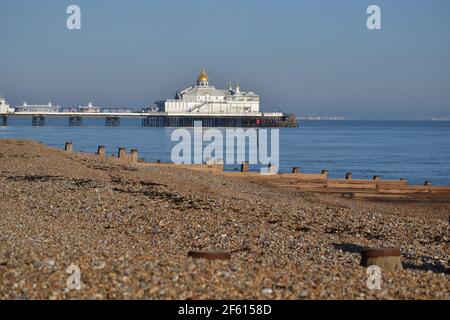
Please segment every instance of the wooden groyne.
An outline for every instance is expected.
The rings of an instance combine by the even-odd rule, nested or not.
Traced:
[[[264,182],[277,187],[297,189],[305,192],[326,193],[349,198],[358,198],[388,200],[430,200],[450,202],[450,186],[432,186],[428,181],[422,185],[409,185],[407,180],[383,180],[379,177],[372,180],[329,179],[327,173],[318,174],[294,173],[289,174],[281,173],[269,176],[256,173],[231,173],[225,172],[224,175],[239,177],[256,182]]]
[[[125,162],[142,167],[167,167],[180,168],[199,171],[206,171],[214,174],[243,179],[256,183],[264,183],[275,187],[299,190],[306,192],[330,194],[336,196],[354,199],[393,200],[450,202],[450,186],[433,186],[431,181],[425,181],[423,185],[410,185],[406,179],[394,180],[384,180],[378,175],[373,176],[372,180],[366,179],[353,179],[353,175],[351,172],[347,173],[343,179],[330,179],[328,170],[324,170],[320,173],[301,173],[299,167],[294,167],[291,173],[262,174],[258,172],[249,172],[249,167],[248,162],[242,163],[240,172],[224,170],[224,164],[220,162],[208,161],[203,164],[182,164],[164,163],[158,160],[157,162],[146,162],[138,159],[138,149],[132,149],[128,155],[125,148],[119,148],[116,158]],[[99,145],[97,155],[101,158],[106,158],[106,148]],[[72,143],[68,142],[65,146],[66,152],[72,152],[73,148]]]

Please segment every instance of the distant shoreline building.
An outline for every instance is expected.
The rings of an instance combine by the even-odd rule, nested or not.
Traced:
[[[238,83],[234,89],[230,83],[229,89],[217,89],[211,85],[206,71],[202,69],[200,74],[197,79],[196,84],[186,89],[177,92],[174,99],[169,99],[156,102],[155,105],[162,111],[169,115],[177,114],[182,115],[186,114],[191,115],[239,115],[260,114],[260,103],[259,96],[253,92],[242,92]]]

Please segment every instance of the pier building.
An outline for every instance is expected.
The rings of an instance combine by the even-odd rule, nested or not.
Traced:
[[[260,100],[258,95],[251,91],[243,91],[238,83],[234,87],[230,84],[228,89],[217,89],[211,83],[206,71],[202,69],[194,85],[176,93],[175,98],[155,102],[151,108],[100,108],[91,103],[83,107],[75,107],[61,108],[50,103],[46,105],[29,105],[25,103],[7,112],[2,112],[7,109],[5,101],[1,102],[1,120],[4,125],[8,125],[8,118],[23,117],[30,117],[34,126],[44,126],[47,118],[64,117],[68,118],[68,126],[83,126],[83,118],[105,118],[105,126],[120,126],[121,118],[141,118],[143,127],[192,127],[198,120],[206,127],[297,127],[298,125],[295,115],[288,115],[281,112],[264,113],[260,111]]]
[[[55,106],[50,102],[46,105],[30,105],[26,103],[28,102],[24,102],[23,105],[15,107],[15,112],[28,112],[49,113],[53,113],[60,112],[60,108],[59,106]]]
[[[241,90],[239,83],[234,87],[230,84],[227,89],[216,89],[210,82],[209,77],[204,69],[202,69],[197,79],[196,84],[181,91],[176,92],[174,99],[168,99],[157,103],[168,115],[181,115],[185,114],[196,115],[258,115],[260,112],[260,103],[259,96],[253,92],[246,92]]]

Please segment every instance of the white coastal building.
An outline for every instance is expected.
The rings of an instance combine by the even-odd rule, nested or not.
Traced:
[[[9,105],[6,101],[3,94],[4,93],[0,93],[0,114],[5,114],[12,113],[14,111]]]
[[[169,99],[156,103],[160,110],[165,112],[170,115],[260,115],[259,96],[253,92],[245,92],[240,90],[239,84],[234,88],[230,85],[228,89],[217,89],[209,83],[209,78],[204,69],[202,69],[200,75],[198,76],[196,84],[184,90],[177,92],[174,99]]]

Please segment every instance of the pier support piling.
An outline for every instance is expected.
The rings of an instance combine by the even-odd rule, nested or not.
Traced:
[[[0,117],[0,126],[7,126],[8,124],[8,117],[7,115],[3,115],[1,116]]]
[[[120,117],[106,117],[105,120],[105,126],[111,127],[115,127],[120,126]]]
[[[69,153],[71,153],[73,150],[73,143],[71,142],[66,142],[65,145],[65,151]]]
[[[204,127],[297,127],[298,124],[295,118],[286,116],[281,117],[257,116],[177,116],[171,116],[154,115],[148,116],[142,118],[142,126],[145,127],[193,127],[196,121],[201,121]]]
[[[106,157],[106,147],[104,146],[98,146],[97,155],[100,157]]]
[[[69,117],[69,126],[82,126],[82,117],[80,116],[76,116],[78,117]]]
[[[35,126],[44,126],[45,124],[45,116],[35,115],[33,116],[32,117],[32,125]]]

